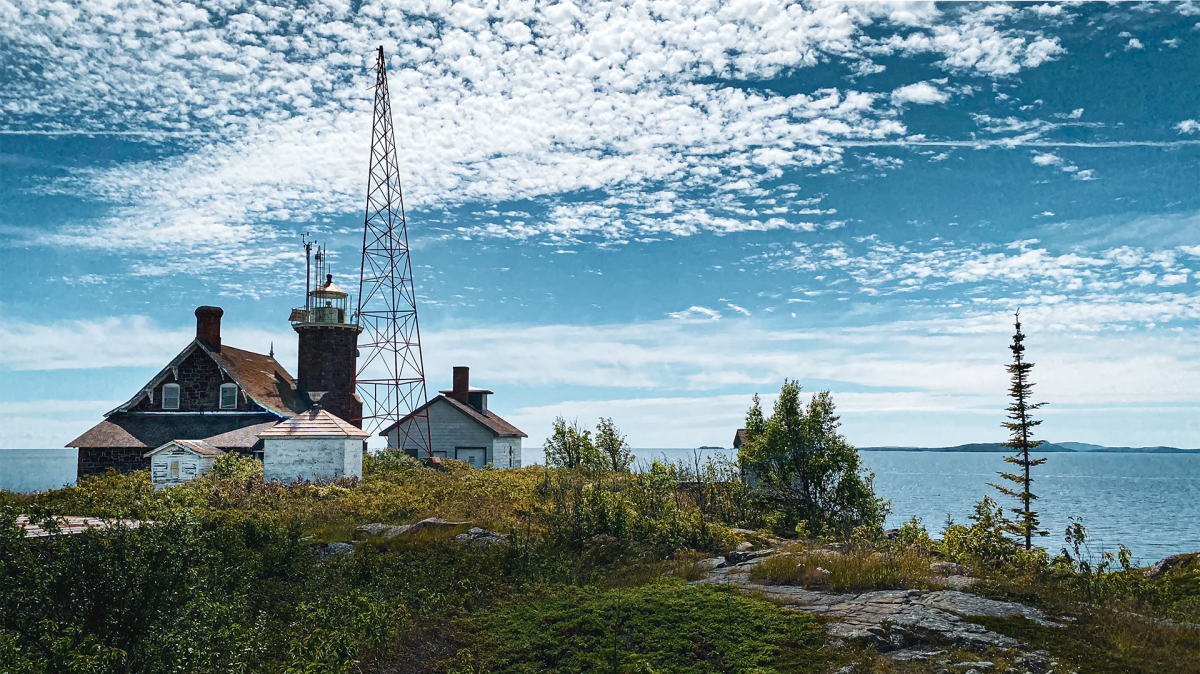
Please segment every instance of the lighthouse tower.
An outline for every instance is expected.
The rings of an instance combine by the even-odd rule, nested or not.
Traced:
[[[332,274],[325,274],[323,282],[307,292],[305,309],[293,309],[290,321],[299,338],[296,386],[316,405],[358,427],[362,425],[362,402],[355,393],[358,336],[362,329],[352,322],[348,311],[349,295],[333,282]],[[317,251],[318,280],[323,269],[324,251]]]

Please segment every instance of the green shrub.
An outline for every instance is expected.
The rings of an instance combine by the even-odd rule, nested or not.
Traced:
[[[568,588],[544,597],[532,598],[498,608],[482,617],[489,638],[486,656],[494,673],[661,672],[692,673],[806,671],[823,660],[816,650],[824,641],[822,622],[810,615],[782,609],[764,600],[740,594],[732,588],[703,585],[688,586],[677,580],[640,587],[608,590]]]
[[[757,394],[746,418],[746,442],[739,451],[740,466],[757,481],[755,495],[768,515],[768,522],[780,535],[790,535],[799,522],[805,522],[809,535],[837,535],[847,539],[858,527],[880,530],[888,512],[888,504],[875,496],[872,484],[874,475],[862,465],[857,451],[838,431],[840,425],[831,394],[826,391],[814,395],[806,408],[801,402],[799,382],[785,380],[772,414],[764,419]]]

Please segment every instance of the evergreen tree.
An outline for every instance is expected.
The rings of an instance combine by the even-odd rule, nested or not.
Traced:
[[[1013,402],[1006,409],[1009,421],[1002,424],[1010,433],[1010,441],[1003,444],[1015,451],[1015,456],[1005,456],[1005,461],[1021,468],[1021,474],[999,472],[1002,478],[1016,484],[1018,488],[1010,488],[995,484],[990,485],[1005,495],[1021,501],[1021,508],[1009,508],[1016,518],[1010,525],[1011,532],[1024,539],[1025,549],[1031,549],[1033,535],[1045,536],[1049,532],[1041,529],[1037,512],[1031,509],[1032,501],[1038,498],[1031,492],[1032,480],[1029,469],[1046,463],[1047,458],[1031,459],[1029,451],[1041,445],[1044,441],[1032,439],[1033,429],[1043,422],[1032,418],[1032,412],[1044,406],[1045,402],[1031,403],[1033,383],[1028,378],[1034,364],[1024,360],[1024,335],[1021,330],[1018,311],[1015,315],[1015,332],[1010,349],[1014,360],[1006,368],[1010,375],[1009,396]]]

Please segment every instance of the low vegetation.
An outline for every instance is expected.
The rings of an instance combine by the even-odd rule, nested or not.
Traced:
[[[474,469],[454,461],[435,469],[393,453],[367,458],[363,480],[286,486],[263,482],[258,462],[226,455],[208,476],[157,492],[145,472],[94,476],[71,488],[27,497],[0,492],[0,669],[15,673],[216,672],[442,672],[447,674],[529,672],[830,672],[853,662],[866,672],[935,672],[931,663],[901,663],[851,644],[827,644],[822,620],[725,587],[695,584],[714,555],[730,555],[747,541],[784,551],[754,568],[752,580],[842,592],[939,587],[947,581],[929,565],[952,561],[954,573],[973,578],[972,592],[1037,605],[1066,626],[1050,630],[1019,619],[987,619],[987,627],[1049,650],[1053,657],[1082,672],[1200,672],[1200,631],[1180,623],[1200,623],[1200,565],[1193,561],[1156,575],[1131,567],[1128,552],[1092,555],[1082,521],[1072,527],[1060,553],[1024,549],[1000,507],[984,498],[966,524],[949,524],[936,539],[915,518],[894,532],[881,530],[887,504],[877,499],[853,449],[839,437],[831,399],[819,395],[803,409],[796,389],[752,435],[740,466],[713,461],[652,465],[638,473],[618,469],[625,458],[614,426],[604,454],[611,462],[574,468]],[[350,540],[359,524],[410,523],[432,515],[497,531],[505,542],[476,548],[453,540],[467,525],[408,537],[372,536],[348,554],[332,554],[329,542]],[[52,526],[55,515],[126,517],[143,525],[27,540],[14,525],[18,513]],[[740,479],[745,470],[760,478],[754,489]],[[993,662],[1007,666],[1004,653],[990,653]]]

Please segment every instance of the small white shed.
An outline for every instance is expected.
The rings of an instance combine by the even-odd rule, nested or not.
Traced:
[[[151,460],[151,478],[156,487],[180,484],[210,471],[215,459],[225,452],[201,440],[185,440],[175,439],[143,455]]]
[[[316,408],[277,423],[258,435],[264,441],[263,452],[264,479],[290,483],[299,480],[329,480],[339,477],[362,477],[362,464],[365,442],[369,434],[323,409]]]

